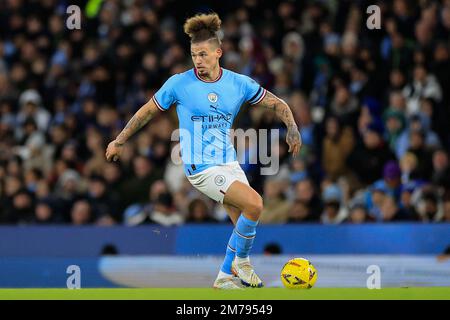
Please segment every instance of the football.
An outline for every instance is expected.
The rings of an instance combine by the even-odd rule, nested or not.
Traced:
[[[302,258],[296,258],[288,261],[283,267],[281,271],[281,280],[283,284],[286,288],[295,289],[309,289],[313,287],[317,279],[317,271],[310,261],[306,259]]]

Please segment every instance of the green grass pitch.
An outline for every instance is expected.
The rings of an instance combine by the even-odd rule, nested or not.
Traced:
[[[71,290],[67,289],[0,289],[0,300],[36,300],[115,300],[316,300],[332,300],[337,299],[342,300],[353,299],[358,300],[383,299],[411,299],[450,300],[450,287],[422,287],[420,288],[388,288],[376,290],[371,290],[363,288],[315,288],[308,290],[292,290],[280,288],[247,289],[240,291],[225,291],[206,288],[140,288],[86,289]]]

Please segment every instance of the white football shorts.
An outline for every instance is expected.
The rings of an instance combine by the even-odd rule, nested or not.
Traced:
[[[235,161],[208,168],[199,173],[187,177],[190,183],[201,192],[217,202],[223,203],[223,200],[226,193],[231,184],[236,180],[249,185],[248,181],[245,174],[240,166],[238,161]]]

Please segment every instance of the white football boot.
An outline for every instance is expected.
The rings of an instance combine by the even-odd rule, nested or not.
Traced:
[[[263,287],[263,283],[259,277],[256,274],[253,268],[248,259],[240,262],[237,262],[237,261],[236,257],[233,261],[232,266],[232,270],[233,274],[241,279],[242,284],[248,287],[252,287],[259,288]]]
[[[217,278],[213,284],[213,288],[217,289],[230,290],[242,290],[245,288],[241,283],[240,279],[236,277],[232,276],[232,277],[221,278]]]

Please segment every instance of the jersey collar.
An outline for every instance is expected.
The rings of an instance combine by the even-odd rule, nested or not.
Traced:
[[[196,68],[194,68],[194,73],[199,80],[203,82],[209,83],[213,83],[219,81],[221,79],[223,72],[222,68],[220,66],[219,73],[218,77],[214,80],[205,80],[200,77]]]

